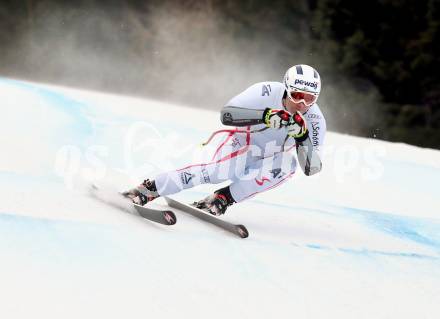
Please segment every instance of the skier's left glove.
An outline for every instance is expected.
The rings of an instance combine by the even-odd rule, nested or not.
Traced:
[[[288,130],[288,135],[292,137],[297,141],[295,142],[301,142],[308,138],[308,131],[307,127],[306,122],[303,116],[300,112],[296,112],[290,117],[289,122],[286,126]]]

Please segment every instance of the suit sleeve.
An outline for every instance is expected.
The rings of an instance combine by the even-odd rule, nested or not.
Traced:
[[[314,148],[318,153],[320,155],[322,155],[324,145],[324,141],[326,132],[326,122],[323,116],[318,117],[320,118],[308,120],[308,124],[309,134],[312,144]]]
[[[264,124],[264,114],[265,110],[261,110],[244,108],[232,106],[225,106],[221,111],[221,120],[222,124],[229,126],[244,126],[260,124]]]
[[[280,96],[284,90],[283,84],[274,82],[260,82],[250,86],[245,90],[228,101],[221,111],[220,118],[222,124],[230,126],[244,126],[264,124],[264,120],[265,110],[273,107],[279,104],[280,100],[279,101]]]
[[[309,135],[305,140],[296,143],[296,146],[298,162],[301,168],[305,175],[310,176],[320,172],[322,168],[322,164],[320,156],[316,149],[313,146]]]
[[[307,139],[296,144],[297,155],[299,164],[305,175],[310,176],[320,172],[322,168],[321,156],[323,149],[325,133],[326,133],[326,122],[321,113],[319,116],[314,116],[308,117],[307,123],[308,125],[308,135]]]

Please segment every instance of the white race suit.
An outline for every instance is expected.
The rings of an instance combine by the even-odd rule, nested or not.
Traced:
[[[215,184],[230,180],[230,191],[233,198],[236,202],[242,201],[259,193],[273,188],[281,184],[294,174],[297,166],[296,154],[295,139],[288,136],[286,127],[278,129],[267,128],[265,124],[257,124],[238,127],[230,130],[221,130],[224,134],[223,139],[218,144],[210,160],[202,163],[198,163],[179,169],[157,175],[155,181],[158,192],[161,196],[173,194],[200,184]],[[262,118],[263,111],[267,108],[276,109],[284,109],[282,100],[286,97],[284,85],[279,82],[261,82],[253,85],[230,100],[221,113],[222,121],[225,125],[229,117],[236,117],[235,110],[242,113],[238,116],[245,118],[250,114],[256,118]],[[315,154],[319,154],[322,148],[326,131],[326,122],[319,107],[315,102],[304,115],[309,133],[309,140]]]

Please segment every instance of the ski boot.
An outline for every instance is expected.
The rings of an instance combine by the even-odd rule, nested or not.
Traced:
[[[155,184],[155,180],[151,181],[147,178],[142,184],[137,187],[130,190],[122,193],[123,196],[130,198],[133,202],[135,204],[143,206],[149,202],[160,196],[157,191],[156,185]]]
[[[210,195],[204,199],[197,202],[193,203],[193,206],[199,209],[201,209],[211,214],[216,216],[223,215],[226,211],[227,207],[231,206],[235,201],[232,196],[228,187],[223,188],[218,190],[213,193],[215,194]]]

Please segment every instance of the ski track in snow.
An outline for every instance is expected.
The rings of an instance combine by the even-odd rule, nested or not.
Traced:
[[[438,318],[440,314],[440,200],[437,195],[440,176],[440,152],[436,151],[330,133],[328,141],[329,148],[353,144],[360,151],[372,145],[386,150],[379,160],[384,169],[380,178],[372,181],[359,179],[360,166],[342,176],[329,169],[318,178],[306,178],[298,172],[287,184],[231,208],[225,219],[246,225],[251,237],[243,240],[177,211],[178,224],[170,227],[158,225],[105,206],[91,199],[85,190],[96,164],[86,153],[92,147],[101,147],[100,160],[110,168],[105,180],[125,186],[133,182],[126,174],[152,173],[186,164],[192,160],[192,151],[219,126],[217,113],[152,101],[71,89],[0,78],[0,92],[4,100],[0,122],[0,139],[3,155],[0,161],[0,189],[3,194],[0,207],[1,299],[0,318],[54,317],[167,318],[181,317],[204,318],[265,318],[269,317],[322,318]],[[218,187],[208,185],[177,194],[175,198],[191,202]],[[60,157],[60,150],[68,144],[78,151],[69,167]],[[139,143],[157,142],[147,150],[131,146],[133,140]],[[336,167],[335,155],[329,155],[323,166]],[[176,118],[166,123],[160,122],[160,115],[174,114]],[[70,169],[72,174],[61,176],[58,166]],[[164,208],[164,202],[158,201],[154,204]]]

